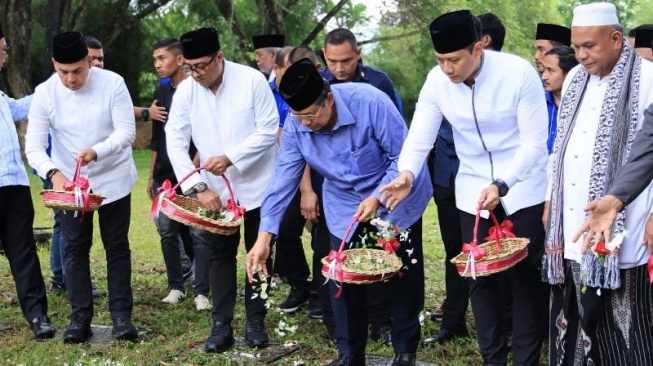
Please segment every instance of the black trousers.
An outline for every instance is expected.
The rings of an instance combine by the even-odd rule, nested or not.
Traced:
[[[100,207],[98,213],[101,236],[106,253],[109,308],[112,317],[122,316],[131,317],[133,304],[131,284],[131,255],[128,237],[131,213],[131,195],[130,194],[118,200]],[[66,277],[68,296],[72,309],[72,315],[81,317],[88,320],[92,319],[94,310],[93,305],[92,288],[90,274],[89,255],[93,239],[93,222],[94,212],[86,212],[80,222],[81,212],[75,218],[75,211],[64,211],[61,217],[62,233],[65,237],[67,242],[65,253],[65,273],[70,274]]]
[[[212,320],[232,323],[237,291],[237,257],[240,238],[240,232],[232,235],[224,235],[214,234],[191,226],[190,231],[196,247],[204,247],[207,251],[210,258],[210,282],[213,301]],[[265,301],[259,296],[252,300],[252,296],[255,292],[245,276],[245,307],[248,320],[263,320],[266,314]],[[249,251],[253,246],[256,240],[260,223],[260,208],[246,212],[244,219],[244,239],[246,250]],[[269,258],[267,262],[268,273],[271,273],[272,262]],[[196,251],[196,259],[200,254]]]
[[[328,256],[331,249],[331,236],[323,212],[323,208],[322,197],[319,197],[319,209],[321,214],[317,223],[313,224],[311,232],[311,246],[313,250],[313,288],[317,291],[319,301],[323,310],[323,322],[330,336],[334,333],[335,326],[331,304],[331,297],[330,290],[325,278],[322,273],[322,266],[321,259]]]
[[[306,221],[303,217],[300,209],[301,195],[298,189],[286,211],[283,219],[281,223],[276,241],[276,254],[274,266],[274,270],[280,276],[286,278],[292,289],[306,292],[310,291],[311,284],[308,280],[310,273],[302,243],[302,235],[304,227]]]
[[[446,296],[442,305],[443,311],[443,316],[441,328],[457,333],[461,333],[466,331],[466,326],[465,315],[468,307],[469,299],[469,284],[468,280],[460,275],[455,266],[449,261],[461,252],[463,243],[459,210],[456,206],[454,179],[453,177],[451,184],[448,188],[434,185],[434,199],[437,209],[440,231],[446,254],[445,259],[445,288]]]
[[[424,273],[422,243],[422,222],[421,218],[410,227],[410,233],[396,254],[401,258],[404,265],[402,269],[403,274],[394,276],[387,282],[391,308],[392,324],[392,343],[395,353],[415,353],[419,344],[420,332],[419,314],[424,304]],[[338,352],[342,354],[364,354],[367,340],[368,310],[368,299],[372,296],[367,285],[356,285],[342,284],[343,290],[340,298],[331,298],[334,318]],[[374,231],[373,227],[369,225],[359,225],[352,237],[363,235],[363,230]],[[331,244],[334,251],[340,247],[341,239],[331,235]],[[330,281],[331,294],[336,295],[338,288],[334,282]],[[411,254],[405,250],[413,248]]]
[[[538,366],[541,345],[543,340],[543,329],[546,325],[542,314],[548,306],[548,288],[540,279],[541,258],[544,252],[544,230],[541,219],[544,203],[524,208],[507,217],[501,205],[494,210],[499,222],[507,218],[514,223],[513,231],[516,236],[530,239],[527,258],[505,272],[485,277],[478,277],[470,282],[470,297],[478,335],[478,341],[484,362],[489,365],[506,365],[508,350],[505,345],[503,307],[502,302],[497,300],[501,298],[500,282],[502,275],[509,276],[511,283],[513,301],[512,305],[513,317],[513,361],[515,366]],[[460,215],[464,242],[471,242],[472,238],[475,216],[461,211]],[[489,219],[481,219],[478,232],[478,243],[483,242],[493,222]]]
[[[47,315],[48,306],[45,286],[35,246],[33,228],[34,210],[29,186],[5,186],[0,188],[0,213],[0,241],[2,241],[16,287],[17,295],[21,309],[26,320],[30,322],[39,315]]]

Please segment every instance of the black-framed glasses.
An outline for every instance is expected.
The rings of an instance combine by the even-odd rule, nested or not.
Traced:
[[[217,52],[208,62],[204,63],[200,63],[193,65],[186,63],[184,63],[183,68],[185,72],[190,73],[196,73],[200,75],[201,75],[205,73],[208,66],[216,59],[217,55]]]
[[[10,46],[6,45],[2,47],[2,49],[5,54],[8,55],[9,55],[11,49]]]
[[[324,100],[315,114],[298,114],[290,113],[290,115],[300,121],[303,120],[307,120],[312,121],[316,119],[319,115],[320,112],[324,105]]]

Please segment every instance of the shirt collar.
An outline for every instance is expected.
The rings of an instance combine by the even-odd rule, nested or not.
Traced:
[[[360,63],[358,63],[356,67],[356,72],[355,70],[354,76],[350,82],[357,82],[366,81],[365,74],[365,66]],[[343,81],[341,81],[335,78],[335,77],[330,71],[327,66],[323,72],[323,76],[330,84],[339,83]]]
[[[545,96],[547,103],[556,105],[555,104],[555,101],[552,93],[547,91],[545,92]]]
[[[298,122],[297,132],[311,132],[321,134],[328,134],[338,129],[343,126],[354,124],[356,123],[355,119],[353,115],[343,100],[338,90],[332,90],[334,97],[335,105],[338,118],[332,130],[327,132],[318,131],[314,131],[309,128]]]

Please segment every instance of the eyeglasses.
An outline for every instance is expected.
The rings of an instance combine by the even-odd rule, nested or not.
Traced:
[[[315,120],[318,116],[321,110],[324,105],[324,100],[315,114],[298,114],[290,113],[290,115],[300,121],[303,120],[307,120],[311,121]]]
[[[195,65],[187,64],[189,63],[184,63],[183,67],[182,67],[185,72],[190,73],[196,73],[200,75],[204,74],[205,73],[208,66],[214,61],[217,56],[217,52],[208,62],[204,63],[199,63]]]
[[[8,55],[9,55],[11,49],[8,45],[4,45],[2,49],[5,54]]]

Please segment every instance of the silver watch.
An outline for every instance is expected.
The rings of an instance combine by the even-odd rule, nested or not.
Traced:
[[[201,193],[207,190],[207,184],[203,182],[199,182],[193,187],[193,191],[196,193]]]

